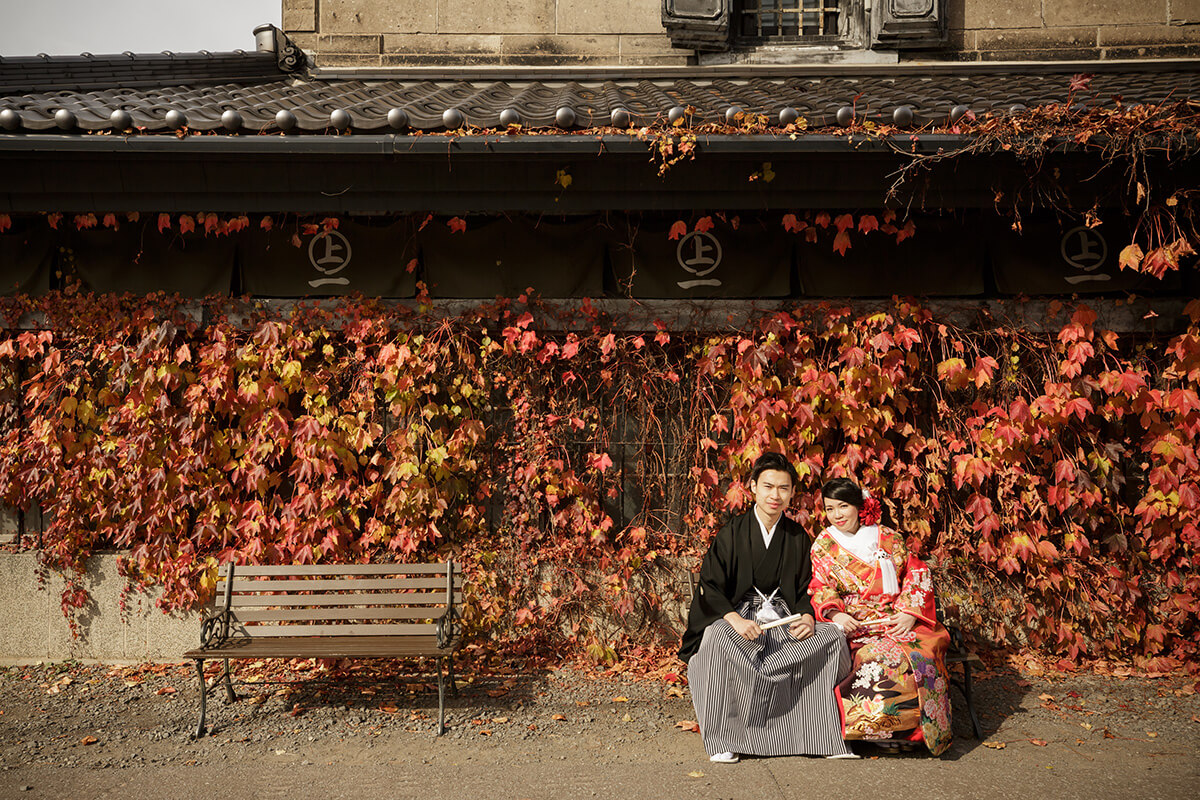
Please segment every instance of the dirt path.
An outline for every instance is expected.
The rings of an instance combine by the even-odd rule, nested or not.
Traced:
[[[1047,679],[1000,673],[979,683],[977,698],[987,738],[973,741],[963,712],[955,715],[956,742],[946,756],[888,755],[862,745],[860,762],[804,758],[749,759],[734,767],[708,763],[698,736],[674,725],[694,717],[686,691],[660,683],[588,678],[569,669],[535,676],[482,677],[468,680],[449,704],[450,732],[443,738],[433,736],[437,699],[426,678],[382,676],[363,670],[351,678],[283,684],[255,682],[238,687],[245,699],[230,707],[219,692],[210,702],[211,735],[193,742],[197,703],[194,675],[183,665],[125,668],[65,664],[0,669],[0,798],[294,798],[317,797],[672,798],[867,798],[915,796],[925,800],[940,798],[1193,798],[1200,789],[1200,697],[1183,677],[1152,680],[1081,676]]]

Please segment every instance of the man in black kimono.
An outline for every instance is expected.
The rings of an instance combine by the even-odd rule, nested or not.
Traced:
[[[689,664],[689,681],[705,746],[715,763],[735,763],[741,754],[771,755],[808,754],[853,757],[841,737],[841,726],[834,687],[850,665],[844,634],[834,625],[815,624],[808,588],[811,576],[810,539],[802,528],[783,514],[791,502],[797,480],[795,468],[781,453],[766,453],[753,464],[749,486],[755,502],[750,510],[731,519],[715,536],[702,564],[679,656]],[[786,626],[764,631],[761,626],[769,620],[793,615],[802,615]]]

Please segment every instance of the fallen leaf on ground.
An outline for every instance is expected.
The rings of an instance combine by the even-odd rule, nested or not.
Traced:
[[[672,697],[678,697],[682,698],[684,694],[683,690],[677,686],[672,686],[666,691],[667,696]]]
[[[176,693],[177,689],[173,687],[167,686],[168,687],[163,687],[156,691],[156,695],[171,695]]]
[[[589,705],[590,705],[589,701],[576,701],[576,705],[581,707],[585,707]]]
[[[617,703],[623,703],[630,702],[628,698],[624,696],[616,696],[612,698],[612,702]]]
[[[1033,739],[1028,740],[1033,744],[1040,747],[1045,747],[1048,743],[1044,740],[1038,739]]]
[[[1191,720],[1192,722],[1200,724],[1200,716],[1193,716]]]
[[[398,712],[398,707],[391,705],[380,706],[380,711],[385,712],[383,713],[393,714]]]
[[[676,723],[675,727],[685,731],[694,732],[698,733],[700,729],[698,722],[691,720],[681,720]]]
[[[688,773],[688,777],[697,778],[704,777],[704,773],[699,770],[695,770]]]
[[[983,742],[984,746],[989,748],[998,750],[1006,748],[1006,742]]]
[[[486,693],[489,697],[496,698],[506,695],[509,690],[501,688],[499,689],[495,689],[487,690]]]
[[[562,714],[552,714],[552,719],[556,721],[566,721],[567,718]]]
[[[1157,732],[1147,731],[1146,734],[1149,738],[1157,738],[1158,734]]]
[[[1054,696],[1047,693],[1043,693],[1038,696],[1038,699],[1045,701],[1052,701],[1055,699]]]
[[[1093,726],[1089,723],[1085,722],[1080,723],[1080,725],[1087,730],[1092,730]]]
[[[491,736],[493,732],[493,731],[489,729],[485,729],[480,731],[480,735]]]
[[[508,717],[496,717],[491,720],[493,724],[502,724],[508,722]]]
[[[89,735],[84,737],[80,740],[80,744],[85,745],[85,746],[94,744],[98,742],[97,738]]]

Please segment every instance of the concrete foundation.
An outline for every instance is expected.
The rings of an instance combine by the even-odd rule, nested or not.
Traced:
[[[182,653],[199,644],[199,614],[167,615],[154,605],[158,594],[131,593],[125,614],[118,607],[124,581],[117,573],[115,555],[95,556],[83,583],[90,595],[90,603],[76,614],[77,635],[73,635],[61,608],[62,578],[50,573],[43,582],[39,579],[37,556],[32,553],[0,553],[0,664],[24,663],[42,660],[89,660],[114,662],[180,661]]]

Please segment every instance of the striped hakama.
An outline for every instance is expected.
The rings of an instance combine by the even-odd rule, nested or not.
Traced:
[[[710,754],[725,752],[764,756],[793,755],[831,755],[851,752],[842,737],[842,727],[835,687],[849,671],[851,662],[845,636],[837,626],[819,622],[813,635],[798,641],[782,626],[767,630],[755,641],[744,640],[723,618],[707,626],[698,651],[688,661],[689,684],[705,749]],[[751,620],[760,603],[747,600],[738,608],[739,615]]]

